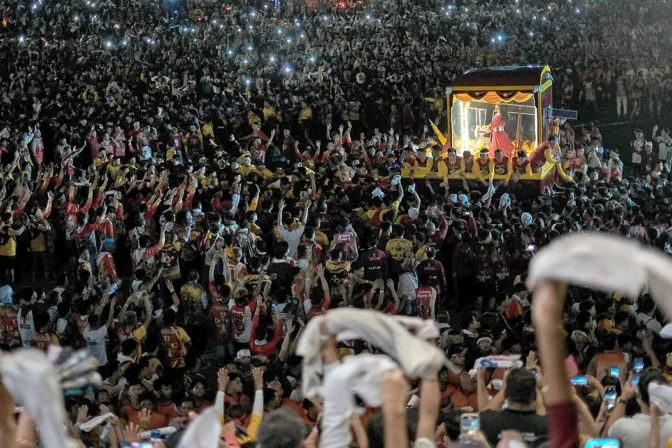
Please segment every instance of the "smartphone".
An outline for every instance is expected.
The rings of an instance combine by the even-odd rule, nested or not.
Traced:
[[[161,431],[159,430],[151,430],[150,433],[150,440],[153,441],[161,441]]]
[[[534,244],[530,244],[526,246],[526,251],[530,252],[534,252],[536,250],[536,246]]]
[[[644,363],[642,358],[636,358],[634,361],[634,366],[633,368],[636,373],[639,373],[643,371],[644,367]]]
[[[589,438],[585,444],[585,448],[619,448],[621,447],[619,439],[599,438]]]
[[[614,386],[607,386],[605,389],[605,395],[604,399],[606,403],[607,410],[611,410],[615,407],[617,395],[616,387]]]
[[[571,379],[571,384],[576,386],[577,385],[586,385],[588,381],[586,377],[584,376],[576,376]]]
[[[633,376],[631,382],[631,383],[633,386],[637,386],[639,382],[640,378],[640,374],[638,373],[634,375]]]
[[[477,432],[480,430],[480,421],[478,413],[466,413],[461,415],[460,428],[462,434]]]
[[[610,376],[618,378],[619,376],[620,371],[619,367],[611,367],[609,371],[609,374]]]
[[[154,447],[153,443],[149,442],[121,442],[120,445],[121,448],[154,448]]]

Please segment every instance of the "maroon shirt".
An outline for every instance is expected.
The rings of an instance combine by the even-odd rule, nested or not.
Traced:
[[[360,254],[360,258],[362,265],[364,268],[364,278],[369,281],[374,281],[379,278],[387,279],[387,275],[388,257],[387,253],[382,250],[374,248],[363,252]]]
[[[432,259],[427,259],[420,263],[417,268],[417,272],[420,286],[433,286],[437,291],[437,296],[439,296],[441,291],[446,289],[446,281],[445,272],[442,264],[438,260]]]

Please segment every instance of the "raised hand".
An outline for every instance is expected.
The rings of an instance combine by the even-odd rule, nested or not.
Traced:
[[[224,392],[225,392],[229,381],[229,377],[228,370],[225,368],[220,368],[217,375],[218,377],[218,383],[219,391]]]
[[[151,410],[147,409],[142,409],[140,414],[139,423],[139,427],[143,429],[149,429],[151,418],[152,413]]]
[[[254,379],[255,390],[263,390],[264,386],[263,375],[262,369],[256,367],[252,369],[253,380]]]
[[[130,424],[125,426],[122,434],[124,442],[136,442],[140,441],[140,430],[139,426],[131,422]]]
[[[84,405],[79,408],[77,416],[77,423],[83,423],[89,420],[88,407],[89,406]]]

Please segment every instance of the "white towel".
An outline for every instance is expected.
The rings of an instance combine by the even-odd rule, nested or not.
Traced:
[[[67,443],[63,426],[65,419],[64,401],[56,370],[42,351],[35,349],[21,349],[13,352],[4,354],[0,359],[0,374],[5,387],[15,400],[23,406],[36,424],[39,431],[41,447],[49,448],[65,448]]]
[[[444,354],[434,345],[410,333],[409,329],[421,333],[423,338],[437,338],[439,333],[433,322],[411,317],[396,318],[376,311],[344,308],[331,310],[327,315],[314,318],[309,321],[298,344],[296,353],[304,358],[303,373],[303,390],[305,398],[315,396],[318,392],[322,367],[320,335],[320,322],[325,318],[330,333],[337,335],[337,340],[354,339],[362,339],[380,348],[385,353],[398,362],[400,367],[409,378],[419,378],[437,372],[446,361]]]
[[[90,431],[104,422],[113,418],[115,414],[111,413],[106,413],[106,414],[95,417],[85,422],[77,423],[77,425],[82,431],[86,432],[90,432]]]
[[[219,418],[219,414],[214,407],[209,407],[202,412],[195,420],[191,421],[183,433],[181,438],[178,444],[178,448],[190,448],[195,447],[214,448],[218,447],[222,425]]]
[[[649,383],[648,390],[651,403],[655,404],[663,413],[672,413],[672,387],[668,385],[655,383],[651,382],[653,383]]]
[[[637,297],[645,286],[668,319],[672,319],[672,301],[668,300],[672,289],[672,261],[670,257],[656,250],[640,246],[637,242],[621,237],[599,233],[576,233],[555,240],[549,245],[540,250],[531,262],[528,277],[528,285],[532,286],[544,280],[557,280],[588,287],[607,292],[620,292],[630,297]]]

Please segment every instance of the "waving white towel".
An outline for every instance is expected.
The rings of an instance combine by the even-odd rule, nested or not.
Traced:
[[[39,432],[41,446],[48,448],[66,448],[66,439],[63,424],[65,417],[64,401],[56,370],[42,351],[35,349],[21,349],[13,352],[4,354],[0,359],[0,374],[5,387],[15,400],[20,403],[36,423]]]
[[[435,346],[410,333],[422,334],[422,338],[436,338],[439,334],[434,323],[417,318],[396,318],[376,311],[355,309],[336,309],[330,311],[324,316],[317,317],[310,320],[298,344],[296,353],[304,358],[303,373],[303,390],[305,398],[317,395],[320,384],[319,374],[322,370],[320,335],[320,322],[325,318],[330,333],[337,335],[337,340],[362,339],[378,347],[397,362],[406,375],[411,378],[419,378],[438,371],[446,361],[444,354]]]
[[[197,418],[191,421],[183,433],[177,446],[180,448],[205,447],[210,448],[218,447],[222,425],[220,421],[218,411],[213,407],[209,407],[199,414]]]
[[[606,292],[621,292],[631,297],[637,297],[645,286],[668,319],[672,319],[672,300],[669,300],[672,289],[672,261],[670,257],[656,250],[643,247],[636,242],[625,238],[599,233],[578,233],[554,240],[554,242],[540,250],[531,263],[527,282],[531,286],[543,280],[557,280],[593,288]]]

